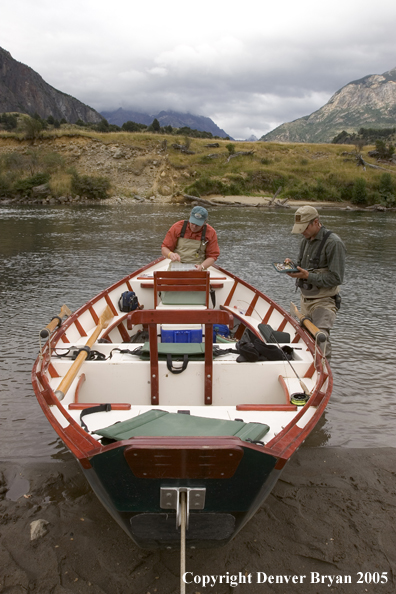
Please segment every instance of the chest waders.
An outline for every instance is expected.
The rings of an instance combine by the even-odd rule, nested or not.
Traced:
[[[188,221],[185,220],[174,252],[180,256],[182,264],[183,263],[202,264],[206,258],[206,247],[207,243],[206,236],[207,224],[203,225],[201,239],[199,240],[188,238],[190,239],[185,238],[184,235],[187,227]]]

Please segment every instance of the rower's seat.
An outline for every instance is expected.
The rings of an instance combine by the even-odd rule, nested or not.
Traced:
[[[163,307],[184,305],[193,306],[209,307],[209,286],[210,276],[209,272],[193,270],[187,271],[158,270],[154,272],[154,308]],[[159,299],[159,293],[161,293],[161,299]]]
[[[244,422],[240,420],[228,420],[206,417],[193,416],[188,414],[172,413],[157,409],[151,410],[132,418],[95,431],[99,435],[108,439],[119,441],[138,436],[158,437],[163,436],[175,437],[208,436],[235,436],[244,441],[260,441],[269,430],[269,425],[253,422]]]

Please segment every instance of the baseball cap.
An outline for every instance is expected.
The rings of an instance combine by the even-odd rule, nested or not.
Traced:
[[[295,213],[295,222],[291,233],[296,234],[303,233],[311,221],[319,217],[318,211],[313,206],[306,205],[306,206],[299,207]]]
[[[201,206],[195,206],[192,210],[190,214],[189,222],[196,225],[201,226],[205,223],[208,217],[208,211],[204,208]]]

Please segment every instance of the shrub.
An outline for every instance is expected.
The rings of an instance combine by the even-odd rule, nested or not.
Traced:
[[[235,145],[232,143],[230,143],[226,145],[226,147],[228,151],[229,155],[235,154]]]
[[[143,124],[139,124],[135,122],[131,121],[128,121],[122,124],[122,130],[129,132],[137,132],[143,129],[147,129],[147,126]]]
[[[396,203],[395,190],[395,186],[394,182],[390,173],[385,173],[381,175],[379,187],[379,193],[381,198],[381,202],[388,206],[392,206]]]
[[[352,194],[352,202],[355,204],[367,204],[368,200],[368,196],[366,184],[366,180],[363,178],[357,178],[354,183]]]
[[[157,118],[155,118],[152,123],[149,127],[148,129],[153,131],[155,132],[159,132],[161,127],[159,122]]]
[[[376,144],[376,149],[378,153],[379,158],[382,159],[391,159],[395,151],[395,147],[390,143],[386,144],[387,143],[383,140],[377,140],[375,144]]]
[[[106,119],[102,119],[100,123],[95,126],[95,129],[99,132],[101,132],[106,133],[110,131],[109,128],[109,124],[107,120]]]
[[[73,194],[97,200],[106,199],[111,186],[109,178],[85,175],[80,176],[75,171],[72,176],[71,189]]]
[[[5,113],[0,116],[0,124],[2,124],[5,129],[5,130],[9,131],[17,128],[18,121],[16,116],[11,114],[10,114]]]
[[[24,130],[25,134],[25,139],[30,140],[35,140],[41,137],[42,132],[43,128],[43,124],[41,120],[35,118],[31,118],[27,116],[24,120],[22,126]]]
[[[47,173],[38,173],[29,177],[18,180],[14,185],[14,191],[20,194],[30,195],[33,187],[39,186],[48,182],[51,176]]]

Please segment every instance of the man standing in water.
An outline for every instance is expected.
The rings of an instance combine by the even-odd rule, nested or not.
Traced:
[[[208,213],[206,209],[201,206],[195,206],[191,211],[189,220],[179,221],[172,226],[167,233],[162,244],[161,249],[162,254],[165,258],[169,258],[173,262],[177,262],[195,264],[195,268],[201,271],[206,269],[214,264],[220,253],[216,232],[213,227],[207,224]]]
[[[341,299],[339,292],[339,285],[343,282],[345,266],[345,256],[346,250],[343,242],[336,234],[328,230],[321,224],[318,212],[313,206],[302,206],[295,212],[295,222],[291,233],[303,235],[297,265],[299,272],[288,275],[296,279],[296,283],[301,292],[301,313],[312,321],[327,337],[325,348],[325,355],[329,361],[331,354],[330,331],[334,324],[337,311],[340,307]]]

